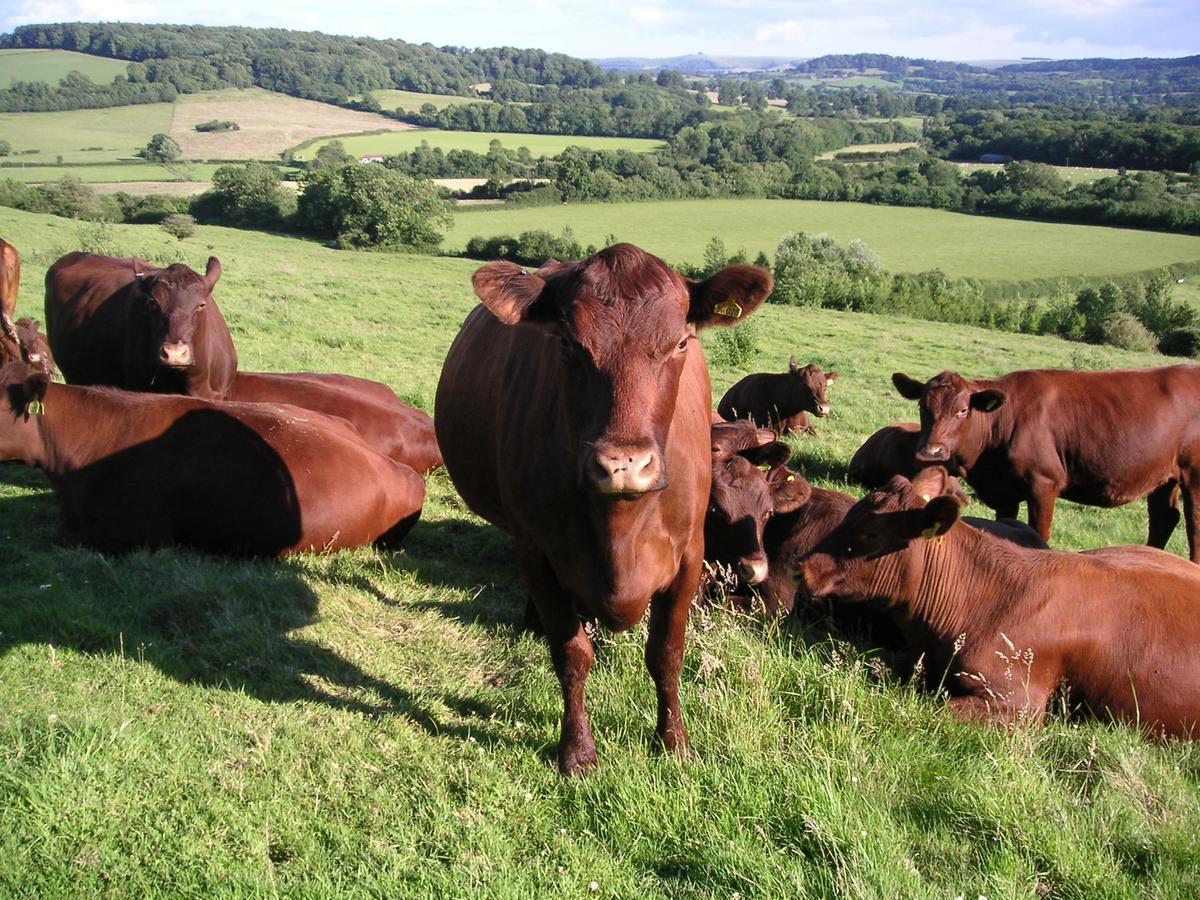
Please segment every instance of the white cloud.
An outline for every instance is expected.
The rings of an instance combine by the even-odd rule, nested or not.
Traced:
[[[767,23],[756,30],[754,40],[760,43],[774,43],[782,41],[794,42],[803,40],[806,36],[805,26],[801,21],[794,19]]]
[[[635,22],[641,25],[654,25],[662,23],[666,17],[666,12],[660,8],[647,6],[634,6],[629,9],[630,18]]]

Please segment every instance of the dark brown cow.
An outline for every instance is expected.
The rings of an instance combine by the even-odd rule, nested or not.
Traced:
[[[768,575],[768,561],[763,542],[764,529],[772,516],[792,511],[808,499],[808,484],[787,470],[786,465],[791,455],[791,448],[785,443],[773,441],[737,450],[718,452],[714,443],[710,499],[704,526],[705,560],[728,566],[733,570],[741,584],[749,586],[760,584]]]
[[[514,536],[519,564],[546,633],[566,707],[558,756],[563,773],[583,773],[596,765],[595,747],[585,711],[584,685],[593,660],[592,645],[581,619],[588,616],[617,631],[631,627],[651,608],[645,659],[658,694],[657,738],[667,750],[686,754],[689,742],[679,707],[679,677],[687,615],[701,577],[704,515],[711,481],[710,438],[711,390],[705,361],[694,332],[707,326],[735,324],[763,303],[773,284],[765,270],[733,265],[700,282],[687,282],[658,259],[629,244],[617,244],[582,262],[549,264],[533,275],[507,261],[484,265],[474,276],[475,292],[483,302],[467,318],[446,359],[436,397],[435,427],[447,470],[470,509]]]
[[[812,597],[884,601],[914,641],[913,651],[925,653],[932,679],[944,675],[952,712],[960,718],[1001,723],[1042,718],[1050,695],[1065,683],[1071,705],[1138,725],[1143,731],[1195,738],[1200,720],[1200,667],[1195,650],[1200,644],[1200,570],[1178,557],[1147,547],[1118,547],[1075,553],[1019,547],[987,533],[958,525],[961,506],[957,497],[942,495],[926,500],[907,479],[897,476],[885,489],[864,497],[814,551],[787,564]]]
[[[55,357],[68,383],[90,385],[110,385],[136,391],[185,394],[204,399],[224,399],[229,393],[237,367],[236,350],[212,292],[222,270],[216,257],[210,257],[204,277],[180,263],[160,269],[134,259],[123,259],[73,252],[59,259],[47,272],[45,310],[47,334]]]
[[[729,389],[722,398],[717,409],[721,416],[728,420],[749,418],[759,426],[773,428],[782,435],[791,432],[816,435],[805,414],[811,413],[819,417],[828,416],[830,409],[826,392],[827,384],[838,379],[838,372],[824,372],[815,363],[799,368],[793,355],[789,363],[789,372],[782,374],[758,373],[746,376]]]
[[[897,423],[880,429],[868,438],[853,455],[847,469],[847,479],[867,487],[879,487],[886,483],[896,474],[912,479],[921,469],[937,464],[916,459],[921,426],[917,423]],[[946,465],[951,474],[958,474],[957,470],[951,465]]]
[[[366,442],[383,454],[422,473],[442,464],[432,420],[424,413],[400,401],[387,385],[350,376],[303,373],[289,374],[237,372],[228,397],[229,401],[283,403],[346,419],[356,428]]]
[[[1015,515],[1018,503],[1028,501],[1029,522],[1047,542],[1051,532],[1054,505],[1058,497],[1089,505],[1114,508],[1148,495],[1150,545],[1163,548],[1178,521],[1177,498],[1182,490],[1191,561],[1200,562],[1197,532],[1200,521],[1200,418],[1194,413],[1200,404],[1200,366],[1175,366],[1162,368],[1092,372],[1057,370],[1021,370],[996,379],[968,381],[948,370],[923,384],[899,372],[892,376],[900,395],[919,402],[922,423],[916,459],[957,465],[982,501],[1003,516]]]
[[[102,550],[185,545],[213,552],[272,556],[298,552],[332,550],[378,542],[390,546],[401,540],[420,516],[425,488],[420,475],[373,450],[346,421],[287,406],[211,402],[188,398],[54,384],[24,363],[9,363],[0,372],[4,409],[0,419],[0,459],[20,461],[45,470],[61,504],[65,537]]]

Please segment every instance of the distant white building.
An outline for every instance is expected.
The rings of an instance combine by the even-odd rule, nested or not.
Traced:
[[[385,160],[385,156],[380,155],[361,156],[358,161],[363,164],[368,163],[383,163]]]

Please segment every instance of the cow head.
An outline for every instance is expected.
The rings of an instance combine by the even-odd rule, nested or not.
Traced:
[[[7,363],[0,367],[0,387],[3,391],[3,398],[0,402],[0,460],[18,460],[32,464],[39,456],[40,439],[38,425],[39,418],[44,409],[44,400],[50,381],[49,376],[26,363],[18,361]]]
[[[877,595],[880,578],[888,574],[879,572],[886,559],[892,577],[904,570],[904,559],[896,559],[897,554],[912,554],[914,546],[942,536],[959,520],[962,504],[956,482],[940,466],[922,471],[915,484],[900,476],[894,476],[885,488],[872,492],[852,506],[838,525],[806,556],[788,562],[791,573],[811,598],[821,599],[835,597],[866,599]]]
[[[834,371],[826,373],[816,363],[799,367],[794,354],[789,361],[788,397],[779,408],[807,412],[822,417],[828,416],[831,410],[827,397],[827,385],[838,379],[838,372]]]
[[[1004,404],[1006,397],[1002,391],[990,388],[980,389],[954,372],[945,371],[923,384],[900,372],[892,376],[893,383],[901,396],[918,402],[921,421],[921,429],[915,457],[918,461],[943,463],[954,459],[969,434],[971,427],[983,417],[989,416]]]
[[[616,244],[579,263],[550,263],[532,274],[510,262],[494,262],[481,267],[473,277],[474,291],[494,316],[506,325],[539,328],[558,343],[566,388],[562,410],[577,456],[579,479],[584,489],[603,495],[632,498],[667,487],[664,448],[687,355],[702,352],[694,336],[701,328],[736,324],[762,304],[772,287],[772,277],[762,269],[741,265],[730,266],[701,282],[686,281],[657,258],[629,244]]]
[[[732,566],[741,582],[748,585],[756,585],[765,580],[768,573],[768,562],[763,543],[764,527],[773,514],[791,512],[807,501],[812,489],[803,478],[785,467],[792,452],[783,442],[772,442],[728,453],[714,454],[710,500],[705,520],[705,558]]]
[[[57,369],[46,338],[40,331],[40,323],[25,316],[13,323],[14,340],[5,335],[0,338],[0,355],[4,362],[24,362],[29,364],[32,368],[49,376],[53,376]]]
[[[731,422],[718,421],[711,424],[711,451],[714,461],[718,458],[735,454],[743,450],[767,444],[777,440],[778,436],[774,431],[758,427],[749,419],[739,419]]]
[[[221,266],[217,257],[209,257],[205,276],[200,276],[186,265],[174,264],[165,269],[153,269],[135,259],[133,263],[135,277],[141,288],[143,302],[135,307],[135,314],[140,317],[143,325],[141,332],[147,340],[145,351],[154,365],[179,370],[189,370],[195,363],[196,352],[194,342],[198,329],[202,328],[203,314],[211,299],[211,293],[221,274]]]

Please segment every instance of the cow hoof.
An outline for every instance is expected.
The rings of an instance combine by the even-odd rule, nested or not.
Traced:
[[[693,760],[694,756],[686,730],[681,727],[677,729],[669,729],[665,734],[656,734],[657,744],[662,750],[682,760]]]
[[[584,776],[589,774],[597,768],[598,762],[594,744],[590,744],[571,747],[560,747],[559,756],[559,769],[562,774],[568,776]]]

